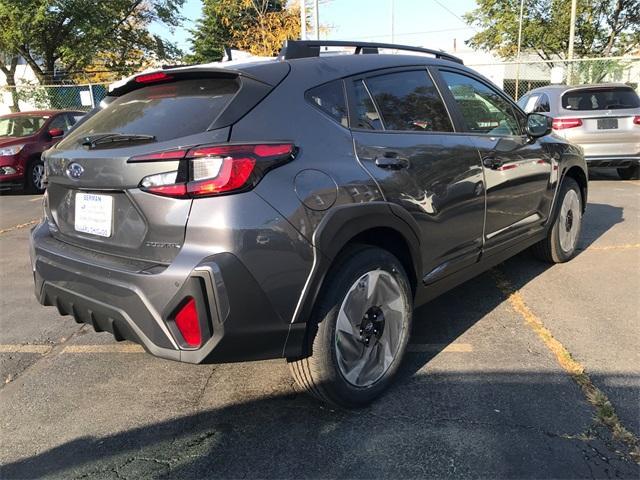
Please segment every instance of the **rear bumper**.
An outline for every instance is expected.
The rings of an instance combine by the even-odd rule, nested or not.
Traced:
[[[235,255],[224,252],[203,259],[188,269],[175,265],[150,269],[156,273],[148,273],[148,266],[131,262],[102,259],[99,255],[61,242],[50,235],[48,225],[44,223],[35,227],[32,233],[30,249],[36,297],[42,305],[56,306],[62,315],[72,315],[77,322],[89,324],[97,331],[110,332],[116,340],[130,340],[140,344],[150,353],[158,357],[190,363],[214,363],[255,360],[295,356],[299,353],[304,335],[304,325],[293,328],[278,316],[265,294],[249,271]],[[188,348],[171,318],[177,309],[187,296],[196,299],[203,338],[202,345],[197,348]]]
[[[624,156],[626,155],[610,156],[586,156],[585,159],[588,167],[624,167],[640,165],[640,154],[636,155],[632,155]]]

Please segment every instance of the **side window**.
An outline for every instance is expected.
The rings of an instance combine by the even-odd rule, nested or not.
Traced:
[[[346,104],[342,82],[342,80],[337,80],[311,89],[306,92],[305,96],[312,104],[332,117],[344,126],[348,128],[348,120]]]
[[[529,113],[533,111],[540,96],[539,94],[533,94],[529,95],[526,95],[518,100],[517,104],[521,107],[524,112]]]
[[[425,70],[415,70],[382,75],[366,79],[366,84],[374,99],[382,117],[385,129],[400,131],[440,132],[452,132],[453,128],[444,104],[436,88]]]
[[[85,114],[77,114],[73,113],[75,114],[69,114],[68,117],[68,122],[70,126],[74,126],[84,115]]]
[[[550,112],[550,105],[549,98],[547,94],[543,94],[540,99],[534,111],[537,112]]]
[[[70,127],[67,121],[67,115],[60,115],[55,118],[52,121],[49,126],[49,129],[55,129],[53,128],[62,129],[65,134],[66,134]]]
[[[356,80],[353,85],[355,110],[354,115],[354,128],[368,129],[373,130],[382,130],[384,129],[378,112],[371,98],[362,81],[363,80]]]
[[[479,81],[465,75],[441,70],[441,75],[448,86],[456,101],[464,118],[468,132],[498,135],[519,135],[521,130],[511,104],[490,87]]]

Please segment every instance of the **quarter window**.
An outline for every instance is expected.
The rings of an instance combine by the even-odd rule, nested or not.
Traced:
[[[442,75],[462,113],[468,132],[498,135],[520,135],[520,129],[513,109],[510,103],[494,90],[483,83],[465,75],[444,71]]]
[[[346,104],[342,82],[340,79],[311,89],[306,94],[307,100],[332,117],[344,126],[348,128],[348,120]]]
[[[440,132],[452,132],[453,128],[444,104],[435,86],[425,70],[415,70],[382,75],[367,79],[366,83],[381,114],[385,129],[399,131]]]

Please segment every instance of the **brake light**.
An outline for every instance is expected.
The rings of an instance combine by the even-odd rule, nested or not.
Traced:
[[[178,170],[145,177],[140,184],[141,189],[150,193],[178,198],[193,198],[225,194],[249,190],[258,183],[267,171],[292,159],[294,152],[294,145],[288,143],[282,144],[236,145],[201,146],[190,149],[183,154],[184,150],[175,150],[132,157],[128,162],[139,162],[173,160],[184,160]]]
[[[200,346],[202,340],[199,319],[195,300],[189,296],[187,301],[178,312],[175,317],[175,323],[183,338],[186,344],[191,347],[196,347]]]
[[[634,124],[636,125],[640,125],[640,116],[634,116],[633,121]]]
[[[163,72],[152,72],[154,73],[143,74],[136,77],[134,79],[136,83],[152,83],[172,79],[173,77]]]
[[[554,118],[552,124],[552,129],[557,130],[579,127],[583,124],[582,120],[578,118]]]

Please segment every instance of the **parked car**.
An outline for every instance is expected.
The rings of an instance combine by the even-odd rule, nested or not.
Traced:
[[[153,355],[184,362],[201,363],[286,358],[296,381],[310,393],[327,402],[352,408],[369,403],[386,389],[397,372],[410,336],[413,309],[530,246],[547,262],[565,262],[575,255],[587,194],[587,169],[580,149],[559,137],[546,135],[552,130],[549,118],[539,114],[526,115],[500,89],[450,55],[436,51],[396,45],[346,42],[296,41],[287,43],[278,59],[223,68],[214,65],[188,66],[140,74],[112,90],[106,103],[45,155],[50,180],[45,199],[45,218],[31,233],[31,255],[37,300],[115,337],[140,343]],[[319,56],[321,45],[352,47],[370,54]],[[422,55],[373,54],[384,48],[418,52]],[[475,99],[483,108],[461,108]]]
[[[19,188],[25,188],[34,193],[41,193],[45,190],[44,177],[44,164],[41,157],[42,153],[60,139],[85,113],[81,111],[53,110],[14,113],[0,116],[0,190]]]
[[[553,117],[553,129],[555,133],[582,147],[588,167],[614,167],[622,179],[638,178],[640,171],[640,99],[635,91],[625,84],[605,84],[576,86],[566,86],[554,85],[531,90],[517,102],[527,112],[538,112],[547,114]]]

